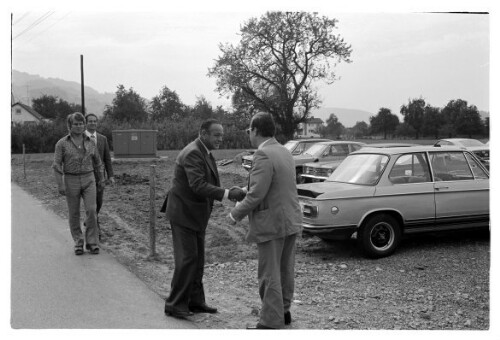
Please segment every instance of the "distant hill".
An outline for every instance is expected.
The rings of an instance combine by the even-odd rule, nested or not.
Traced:
[[[313,116],[317,118],[321,118],[326,124],[326,121],[332,113],[338,118],[339,122],[343,124],[346,128],[353,127],[358,121],[363,121],[369,124],[369,120],[370,116],[374,116],[376,114],[361,110],[340,108],[330,107],[326,107],[317,109],[311,112],[310,116]]]
[[[80,83],[54,78],[44,78],[37,75],[33,75],[23,72],[12,70],[12,93],[15,103],[19,101],[23,103],[31,106],[31,100],[45,95],[49,95],[56,96],[70,103],[81,104],[81,87]],[[86,85],[84,89],[86,111],[95,113],[100,116],[103,112],[106,105],[110,105],[115,95],[114,93],[101,93]]]

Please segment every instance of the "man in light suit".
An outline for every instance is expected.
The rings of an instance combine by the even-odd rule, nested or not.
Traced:
[[[111,184],[115,183],[110,152],[109,145],[107,139],[104,135],[100,134],[96,131],[98,119],[96,115],[92,113],[86,114],[86,123],[87,125],[85,133],[96,144],[99,155],[104,166],[104,178],[108,180]],[[97,190],[96,197],[96,202],[97,206],[96,208],[97,222],[99,233],[99,241],[102,235],[98,217],[100,211],[103,204],[104,185],[102,185],[100,189]]]
[[[291,324],[291,316],[290,310],[294,289],[294,272],[296,245],[296,236],[301,230],[302,215],[298,199],[295,176],[295,165],[291,153],[274,138],[275,126],[272,116],[266,113],[258,113],[251,119],[250,128],[246,131],[249,135],[252,146],[258,148],[254,155],[254,164],[250,174],[248,191],[245,198],[232,209],[228,218],[234,223],[241,220],[247,214],[249,218],[249,229],[246,237],[247,241],[256,243],[258,248],[258,272],[259,292],[262,303],[259,321],[256,326],[250,326],[246,329],[268,329],[283,328],[283,324]]]
[[[183,149],[176,158],[172,185],[161,211],[165,208],[171,227],[174,251],[175,267],[169,296],[165,302],[165,314],[179,318],[184,318],[195,313],[216,313],[217,309],[206,304],[202,280],[205,261],[205,232],[212,209],[214,200],[222,201],[227,198],[233,201],[242,199],[245,195],[244,191],[237,187],[226,189],[221,188],[217,167],[211,150],[218,149],[223,137],[223,127],[219,122],[213,119],[209,119],[201,124],[198,138]]]

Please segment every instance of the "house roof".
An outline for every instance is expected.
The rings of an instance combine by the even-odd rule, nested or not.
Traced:
[[[45,118],[37,112],[32,108],[31,107],[20,102],[18,102],[12,105],[12,107],[13,107],[17,105],[21,106],[23,108],[35,117],[40,120],[42,120]]]
[[[322,119],[313,117],[311,117],[306,120],[307,125],[308,124],[323,124],[323,123]]]

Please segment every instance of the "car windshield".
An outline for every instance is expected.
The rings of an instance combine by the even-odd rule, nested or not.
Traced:
[[[304,154],[313,155],[311,156],[319,155],[325,150],[328,145],[322,144],[314,144],[304,152]]]
[[[474,139],[469,139],[471,140],[461,140],[460,143],[461,144],[465,147],[483,146],[485,145],[483,143],[479,141]]]
[[[389,159],[388,155],[374,154],[357,154],[348,156],[336,169],[328,178],[326,181],[337,182],[366,185],[372,185],[377,183]]]
[[[283,146],[291,152],[296,146],[299,143],[296,141],[289,141]]]

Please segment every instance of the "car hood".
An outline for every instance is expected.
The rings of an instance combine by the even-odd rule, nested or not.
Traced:
[[[306,154],[301,154],[303,155],[299,155],[293,156],[294,160],[296,163],[297,164],[304,164],[304,163],[313,161],[317,158],[312,155]]]
[[[299,196],[303,196],[320,199],[355,198],[373,196],[376,190],[375,186],[359,185],[347,183],[335,182],[323,182],[319,183],[300,184],[297,186]]]
[[[343,160],[338,160],[340,161],[321,162],[314,162],[303,164],[306,166],[308,166],[318,168],[326,168],[328,169],[335,168],[342,163]]]

